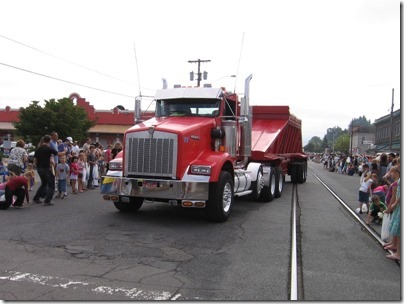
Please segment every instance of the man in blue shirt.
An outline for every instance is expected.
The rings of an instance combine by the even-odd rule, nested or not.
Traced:
[[[54,131],[50,134],[51,140],[49,144],[49,146],[57,152],[59,152],[58,149],[58,133]],[[56,154],[52,157],[54,157],[54,166],[57,166],[58,162],[58,154]]]

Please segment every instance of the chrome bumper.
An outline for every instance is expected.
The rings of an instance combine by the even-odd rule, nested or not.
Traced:
[[[113,194],[121,196],[128,196],[161,199],[186,200],[208,200],[209,190],[209,182],[208,177],[202,176],[193,177],[192,179],[174,180],[145,179],[120,177],[104,176],[102,179],[101,194]]]

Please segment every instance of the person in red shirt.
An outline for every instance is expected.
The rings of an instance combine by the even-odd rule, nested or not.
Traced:
[[[16,176],[12,174],[5,187],[5,195],[6,201],[5,205],[1,206],[3,210],[4,209],[8,209],[12,203],[13,196],[17,196],[13,206],[17,208],[21,208],[24,201],[24,196],[29,204],[29,181],[31,177],[31,173],[27,172],[24,176]]]
[[[109,169],[109,163],[112,158],[111,152],[112,146],[111,144],[108,144],[107,149],[105,153],[106,170],[107,172]]]

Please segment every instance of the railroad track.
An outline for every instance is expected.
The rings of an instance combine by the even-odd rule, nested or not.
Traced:
[[[301,246],[301,240],[300,221],[301,209],[299,205],[298,184],[294,184],[293,187],[291,215],[291,243],[289,279],[289,300],[304,300],[303,268]],[[384,251],[386,251],[383,247],[385,243],[381,238],[379,232],[375,230],[370,226],[366,224],[365,220],[341,197],[322,179],[312,170],[309,168],[308,170],[312,175],[332,196],[344,209],[349,214],[356,220],[361,227],[361,230],[366,232],[380,247]],[[396,265],[400,266],[400,262],[396,261]],[[393,253],[389,249],[387,252]]]

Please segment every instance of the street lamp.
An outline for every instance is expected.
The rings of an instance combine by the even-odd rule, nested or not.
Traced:
[[[212,84],[219,81],[220,80],[224,79],[222,78],[232,77],[230,78],[234,78],[237,76],[233,74],[231,75],[226,75],[219,78],[214,81],[211,82]]]
[[[335,127],[334,127],[332,135],[333,135],[333,145],[332,150],[334,154],[335,151],[335,141],[334,137],[335,133]]]

